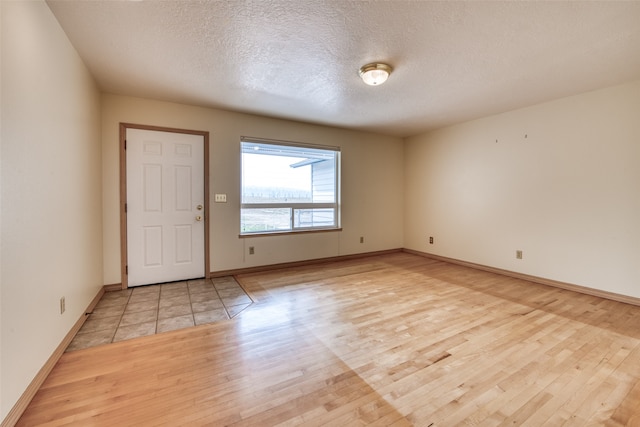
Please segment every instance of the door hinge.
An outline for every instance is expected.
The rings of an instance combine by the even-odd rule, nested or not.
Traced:
[[[125,266],[125,274],[128,275],[128,266],[129,265]]]
[[[124,143],[124,150],[128,149],[127,148],[127,141],[125,138]]]
[[[128,205],[126,202],[124,205],[124,212],[127,213]]]

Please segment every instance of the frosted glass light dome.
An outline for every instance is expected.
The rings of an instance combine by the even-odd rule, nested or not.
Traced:
[[[392,70],[392,67],[386,64],[380,63],[373,63],[362,66],[359,71],[360,76],[364,82],[368,85],[376,86],[384,83],[388,78]]]

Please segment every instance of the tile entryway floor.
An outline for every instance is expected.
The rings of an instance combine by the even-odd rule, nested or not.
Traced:
[[[251,305],[253,302],[234,278],[230,276],[210,279],[202,279],[137,287],[125,290],[105,293],[69,346],[65,351],[71,351],[124,340],[228,319],[233,317]]]

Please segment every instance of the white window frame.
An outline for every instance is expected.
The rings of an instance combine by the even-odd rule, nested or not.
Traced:
[[[309,144],[296,142],[275,140],[243,136],[241,139],[240,150],[241,156],[244,151],[243,144],[248,144],[267,145],[277,147],[288,147],[305,149],[330,151],[334,153],[334,188],[333,190],[335,197],[333,202],[320,202],[298,203],[289,202],[263,203],[242,203],[244,186],[241,181],[241,198],[240,214],[245,209],[290,209],[289,229],[251,231],[243,231],[241,219],[240,236],[244,237],[260,235],[285,234],[324,231],[340,230],[340,168],[341,163],[339,147]],[[334,221],[332,225],[307,227],[295,226],[296,220],[296,213],[311,209],[333,209]],[[242,170],[243,166],[241,160],[241,176],[243,175]]]

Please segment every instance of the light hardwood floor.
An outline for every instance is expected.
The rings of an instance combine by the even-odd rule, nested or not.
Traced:
[[[164,426],[189,425],[238,426],[305,425],[454,426],[458,425],[605,426],[639,425],[640,421],[640,307],[562,290],[403,253],[244,275],[237,278],[257,302],[237,317],[227,321],[120,342],[64,354],[20,420],[19,425]]]

